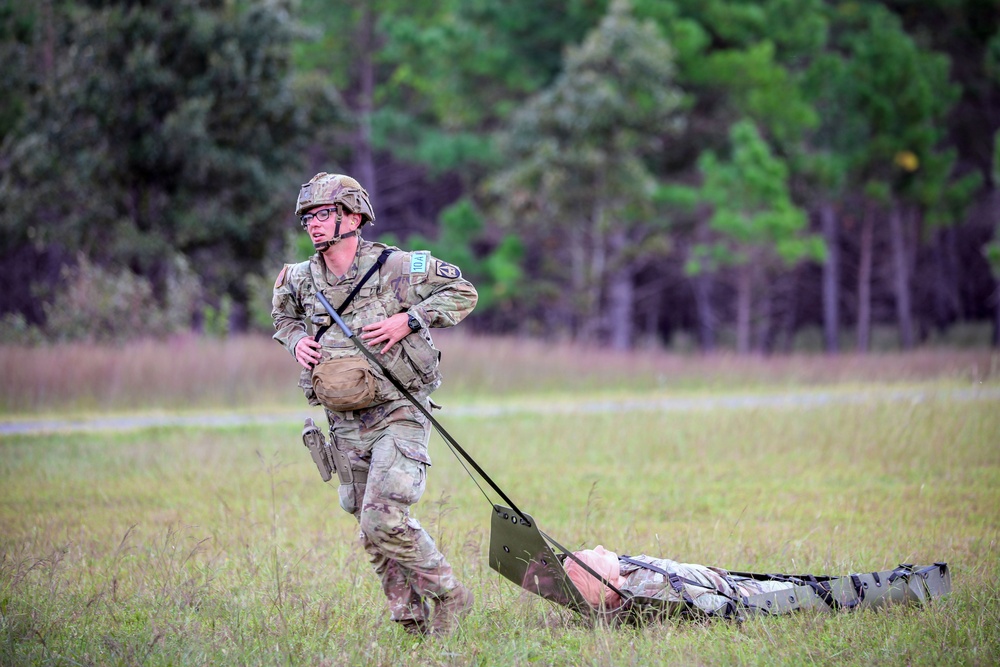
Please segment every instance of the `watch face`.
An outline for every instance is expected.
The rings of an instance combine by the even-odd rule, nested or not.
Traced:
[[[421,326],[418,320],[414,317],[411,314],[408,319],[408,324],[411,330],[415,331],[419,330]]]

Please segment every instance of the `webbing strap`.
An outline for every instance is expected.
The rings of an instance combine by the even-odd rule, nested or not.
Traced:
[[[693,603],[693,600],[684,587],[684,583],[711,590],[716,590],[715,588],[681,577],[675,573],[666,570],[647,562],[642,561],[626,556],[619,556],[620,559],[636,566],[656,572],[665,576],[668,580],[674,590],[679,593],[686,602]]]
[[[834,597],[830,586],[828,582],[819,582],[815,576],[810,576],[806,583],[823,601],[828,606],[833,610],[837,610],[842,606]]]
[[[427,418],[456,454],[460,454],[502,498],[508,505],[528,526],[532,525],[525,515],[476,462],[430,413],[399,381],[375,356],[360,339],[358,339],[342,318],[321,292],[317,291],[317,298],[344,333],[366,357],[382,371],[385,376],[402,395],[407,399]]]

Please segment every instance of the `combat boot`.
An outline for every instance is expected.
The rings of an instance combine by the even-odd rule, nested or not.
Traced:
[[[462,584],[452,590],[444,597],[438,600],[435,605],[435,612],[431,622],[428,634],[435,635],[447,635],[452,633],[462,619],[470,613],[474,603],[474,594]]]
[[[428,634],[429,630],[427,623],[423,620],[413,619],[407,619],[399,622],[400,627],[406,632],[411,635],[418,636],[424,636]]]
[[[403,630],[412,635],[419,636],[424,636],[428,634],[429,630],[429,625],[427,620],[430,616],[430,607],[426,600],[417,597],[420,607],[420,616],[401,620],[397,622]],[[416,603],[411,601],[411,611],[416,611],[412,606]]]

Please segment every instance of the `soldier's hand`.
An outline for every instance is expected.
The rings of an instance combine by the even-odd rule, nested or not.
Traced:
[[[295,349],[295,358],[304,368],[309,369],[321,359],[321,344],[310,336],[306,336],[297,343]]]
[[[385,320],[364,326],[362,330],[361,339],[371,345],[385,344],[379,352],[384,354],[394,345],[411,332],[408,322],[409,317],[407,313],[403,312],[391,316]]]

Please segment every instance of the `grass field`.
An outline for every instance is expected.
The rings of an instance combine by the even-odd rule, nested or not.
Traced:
[[[570,548],[600,544],[623,553],[644,553],[744,570],[842,573],[890,568],[901,562],[947,561],[952,569],[953,595],[930,606],[823,615],[809,613],[743,622],[665,622],[638,629],[595,627],[501,579],[487,564],[490,506],[439,437],[432,437],[430,483],[415,513],[477,596],[477,606],[460,632],[449,638],[416,641],[389,622],[380,591],[356,541],[356,524],[337,507],[336,488],[322,483],[298,437],[304,408],[283,423],[252,427],[192,428],[0,436],[0,665],[273,665],[516,665],[781,664],[996,665],[1000,660],[1000,409],[995,393],[957,398],[951,390],[999,386],[996,353],[920,353],[871,358],[750,360],[621,355],[493,341],[477,352],[475,340],[456,338],[441,345],[452,357],[446,405],[503,401],[572,403],[597,396],[720,396],[735,392],[870,392],[866,402],[770,407],[581,413],[439,414],[450,431],[521,507],[535,516],[545,531]],[[290,409],[295,371],[245,340],[233,348],[188,340],[172,351],[152,343],[123,350],[55,348],[24,360],[24,350],[0,350],[5,418],[108,410]],[[920,401],[879,399],[898,385],[927,388],[930,397]],[[58,364],[73,368],[74,381],[51,384]],[[148,390],[136,397],[136,366]]]

